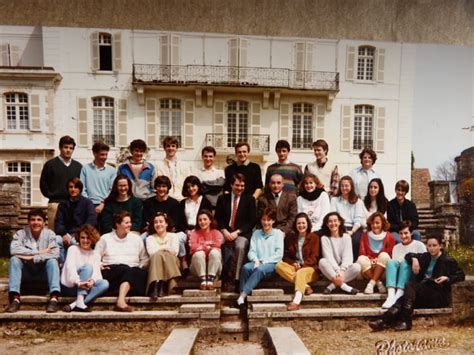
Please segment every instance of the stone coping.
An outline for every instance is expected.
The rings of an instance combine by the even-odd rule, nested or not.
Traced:
[[[289,327],[267,327],[267,333],[271,343],[274,349],[276,354],[281,355],[310,355],[310,353],[300,338],[296,333],[293,328]]]
[[[209,296],[194,296],[186,297],[179,295],[172,295],[160,297],[155,301],[152,301],[149,297],[137,296],[127,297],[125,302],[132,304],[164,304],[187,303],[220,303],[220,297],[214,293]],[[21,297],[22,304],[44,304],[48,302],[50,296],[41,296],[27,295]],[[94,302],[94,304],[99,304],[104,305],[116,303],[117,297],[111,297],[107,296],[97,298]],[[64,304],[73,302],[76,297],[60,297],[60,303]]]
[[[199,332],[199,328],[174,328],[168,337],[162,345],[156,354],[157,355],[163,355],[182,354],[184,355],[191,354],[193,347]]]

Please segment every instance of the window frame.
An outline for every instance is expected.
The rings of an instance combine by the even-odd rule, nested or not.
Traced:
[[[352,124],[352,142],[351,147],[352,151],[360,151],[366,147],[374,149],[375,141],[375,106],[368,104],[361,104],[359,105],[354,105],[354,112]]]
[[[20,161],[9,161],[5,162],[6,166],[6,175],[11,176],[16,176],[22,178],[23,182],[21,186],[21,206],[32,206],[32,166],[31,162],[24,161],[18,160]],[[11,164],[15,164],[18,171],[10,171]],[[22,171],[22,167],[23,165],[28,167],[29,171]],[[24,177],[27,177],[26,182]]]
[[[158,131],[159,142],[162,142],[165,137],[170,136],[175,137],[178,141],[179,148],[183,147],[184,131],[183,123],[184,109],[184,100],[178,98],[168,97],[160,98],[158,102],[159,114],[159,133]],[[163,120],[167,118],[168,122],[166,131],[164,133]],[[179,123],[177,124],[174,122],[175,116],[179,112]],[[163,113],[167,113],[167,117],[162,116]],[[166,107],[163,107],[163,105],[166,101]],[[177,103],[179,103],[179,107],[175,107]]]
[[[3,108],[5,116],[5,127],[7,131],[16,132],[26,132],[31,130],[30,98],[28,94],[23,92],[7,92],[3,94],[4,103]],[[10,120],[9,116],[11,113],[10,109],[14,111],[14,116],[15,128],[10,127]],[[21,117],[25,112],[22,112],[22,107],[26,112],[26,116],[26,120]],[[9,98],[12,94],[14,98],[14,102],[9,102]],[[22,97],[27,99],[23,103],[20,99]],[[25,120],[26,122],[26,127],[22,126],[22,120],[24,124]]]
[[[311,149],[314,138],[315,112],[315,105],[311,103],[307,102],[296,102],[292,103],[291,110],[291,145],[292,149],[299,150],[304,150]],[[295,128],[297,120],[299,120],[299,132],[295,132]],[[309,118],[310,123],[309,128],[307,124],[305,124],[305,120]],[[297,138],[295,137],[295,133],[299,133]],[[308,136],[304,133],[308,133],[308,131],[310,135]],[[300,106],[299,110],[295,109]]]
[[[116,147],[117,139],[117,131],[116,126],[117,122],[116,115],[116,101],[113,97],[105,96],[96,96],[92,98],[92,138],[93,142],[100,141],[105,143],[112,147]],[[100,112],[101,130],[102,133],[98,134],[96,130],[98,127],[98,117],[96,117],[96,113]],[[96,100],[101,100],[101,106],[96,106]],[[106,113],[112,111],[111,117],[106,115]],[[107,134],[108,130],[110,130],[110,126],[112,129],[112,133]],[[106,104],[111,102],[109,101],[113,102],[111,106]],[[112,118],[111,124],[106,120],[110,121],[110,117]]]
[[[244,100],[240,100],[228,100],[226,103],[225,130],[227,138],[226,147],[229,148],[233,148],[238,143],[243,141],[248,142],[251,135],[250,131],[251,117],[251,102]],[[231,119],[234,120],[235,118],[235,123],[230,121]],[[231,107],[235,104],[235,109]],[[231,117],[231,115],[235,115],[235,117]],[[246,108],[242,107],[246,105]]]
[[[366,82],[371,83],[376,81],[376,54],[377,48],[373,46],[367,45],[357,46],[357,52],[355,66],[355,80],[359,82]],[[365,52],[361,54],[361,50]],[[371,54],[367,53],[371,50]],[[361,73],[361,77],[359,77],[359,73]]]

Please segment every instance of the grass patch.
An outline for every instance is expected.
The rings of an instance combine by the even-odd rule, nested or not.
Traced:
[[[455,258],[459,265],[464,271],[467,275],[474,275],[474,246],[460,245],[455,249],[448,248],[447,253],[454,258]]]
[[[0,257],[0,278],[4,278],[8,277],[9,259],[10,258],[4,257]]]

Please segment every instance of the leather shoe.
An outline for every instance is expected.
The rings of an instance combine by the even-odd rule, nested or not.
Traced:
[[[411,330],[412,327],[411,324],[407,323],[407,322],[402,321],[398,323],[393,327],[394,330],[399,331],[406,331]]]
[[[124,307],[120,307],[117,305],[115,305],[113,309],[114,311],[119,312],[133,312],[133,308],[129,306],[128,305]]]
[[[382,319],[380,319],[373,321],[369,321],[368,326],[374,331],[381,331],[387,329],[388,326],[387,325]]]
[[[53,298],[51,298],[47,306],[46,311],[48,313],[56,313],[59,309],[59,304],[57,299]]]
[[[67,305],[65,305],[62,309],[63,312],[69,313],[73,310],[69,304]]]
[[[310,295],[313,293],[313,289],[309,286],[306,286],[305,289],[305,295],[309,296]]]
[[[13,300],[5,309],[5,312],[8,313],[16,313],[20,308],[20,303],[21,302]]]
[[[332,291],[328,288],[325,288],[322,293],[325,295],[327,295],[331,294]]]
[[[290,311],[296,311],[300,309],[301,308],[300,305],[292,302],[290,302],[287,307],[287,310]]]

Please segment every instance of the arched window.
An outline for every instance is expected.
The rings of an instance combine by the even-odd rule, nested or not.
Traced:
[[[373,125],[374,107],[369,105],[356,105],[354,109],[354,126],[353,149],[362,149],[365,147],[373,147]]]
[[[23,182],[21,188],[21,202],[22,206],[27,206],[31,205],[31,164],[28,162],[7,162],[7,174],[10,176],[17,176],[23,179]]]
[[[161,143],[166,136],[172,136],[178,139],[179,145],[181,148],[182,144],[182,104],[181,100],[177,99],[169,98],[160,99],[160,138],[159,140]]]
[[[93,142],[101,141],[111,146],[115,146],[115,124],[114,103],[114,99],[110,97],[92,97],[93,105]]]
[[[357,72],[357,79],[360,80],[370,80],[368,81],[374,80],[374,68],[375,48],[370,46],[359,46],[358,49]]]
[[[28,99],[28,95],[24,93],[5,93],[5,108],[7,120],[7,129],[12,130],[29,130],[29,116]]]
[[[249,103],[245,101],[233,101],[227,101],[227,147],[233,147],[239,142],[244,141],[248,141],[249,123]]]
[[[292,147],[296,149],[303,149],[310,148],[313,141],[313,105],[309,103],[293,103],[292,126]]]

